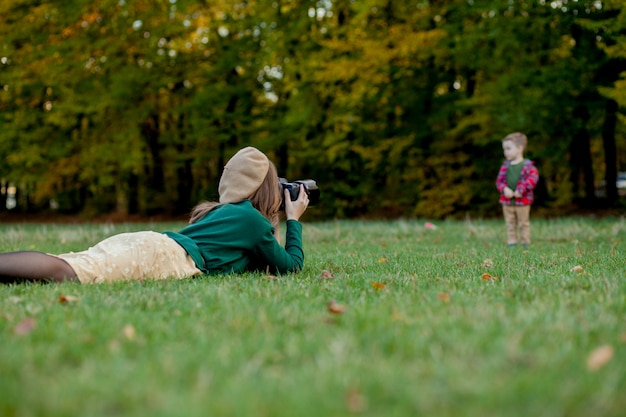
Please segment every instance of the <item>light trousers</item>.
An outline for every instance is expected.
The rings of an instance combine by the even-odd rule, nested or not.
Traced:
[[[520,206],[510,205],[502,205],[507,234],[507,244],[512,245],[518,243],[518,230],[519,232],[519,241],[524,245],[530,244],[530,222],[529,217],[531,205]]]

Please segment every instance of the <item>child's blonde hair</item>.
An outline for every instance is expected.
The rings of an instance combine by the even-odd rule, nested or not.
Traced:
[[[508,141],[512,141],[516,146],[526,148],[527,144],[527,136],[519,132],[515,132],[508,135],[504,138],[503,137],[502,142]]]

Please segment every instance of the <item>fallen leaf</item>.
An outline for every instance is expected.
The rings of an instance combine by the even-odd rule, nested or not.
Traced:
[[[582,273],[583,271],[583,267],[579,265],[577,265],[570,269],[570,272]]]
[[[67,303],[76,302],[80,300],[80,298],[75,296],[69,295],[61,295],[59,298],[59,302],[63,304],[63,303]]]
[[[372,282],[372,286],[374,289],[378,291],[384,288],[385,288],[386,285],[382,283],[377,282],[373,281],[375,282]]]
[[[378,263],[386,263],[390,260],[387,259],[389,258],[383,257],[378,259]]]
[[[498,279],[497,277],[490,275],[492,274],[487,273],[483,273],[481,277],[483,281],[497,281]]]
[[[334,279],[335,277],[335,275],[328,270],[323,270],[320,275],[320,279],[322,280],[327,279]]]
[[[265,280],[278,281],[281,279],[276,276],[272,275],[268,275],[264,276],[264,278]]]
[[[336,314],[340,314],[344,313],[347,309],[348,308],[344,305],[338,303],[334,300],[330,300],[327,304],[327,308],[329,313]]]
[[[400,322],[406,324],[410,324],[414,321],[409,317],[402,311],[396,310],[395,307],[392,311],[390,318],[392,322]]]
[[[597,370],[606,364],[612,359],[614,352],[614,348],[610,345],[604,345],[599,347],[592,351],[587,360],[587,368],[592,371],[596,371]]]
[[[21,321],[13,328],[13,332],[18,335],[26,335],[32,332],[36,326],[36,322],[34,318],[30,317],[26,318]]]
[[[134,340],[136,336],[136,332],[134,326],[128,324],[122,329],[122,333],[126,338],[128,340]]]
[[[485,258],[482,264],[482,267],[486,269],[489,269],[493,267],[494,265],[494,263],[492,259],[487,258],[486,260]]]
[[[346,400],[346,405],[348,409],[351,413],[361,413],[367,409],[367,402],[365,398],[359,389],[353,388],[355,389],[349,389],[346,393],[345,402]]]
[[[447,293],[443,292],[441,292],[437,294],[438,299],[439,299],[445,303],[449,303],[450,301],[450,297]]]

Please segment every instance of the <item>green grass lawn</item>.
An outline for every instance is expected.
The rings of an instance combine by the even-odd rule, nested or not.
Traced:
[[[83,285],[76,284],[0,286],[0,416],[347,416],[623,416],[626,411],[626,222],[622,219],[592,219],[532,220],[533,246],[506,248],[503,221],[441,222],[435,230],[426,229],[422,221],[342,221],[305,224],[306,269],[299,275],[275,277],[258,274],[205,277],[193,280]],[[129,230],[177,230],[183,223],[109,225],[0,225],[0,251],[27,249],[56,253],[82,249],[108,235]]]

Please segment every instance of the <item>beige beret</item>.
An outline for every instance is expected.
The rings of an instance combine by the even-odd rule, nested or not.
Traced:
[[[219,202],[223,204],[236,202],[244,200],[250,197],[260,186],[264,180],[269,170],[269,161],[266,155],[254,147],[245,147],[237,152],[226,164],[219,183]]]

